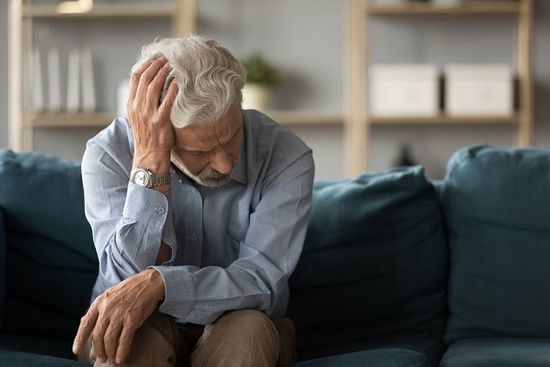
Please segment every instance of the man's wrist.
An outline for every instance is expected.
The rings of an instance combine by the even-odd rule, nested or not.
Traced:
[[[133,168],[141,167],[146,168],[152,172],[156,174],[163,174],[169,172],[170,168],[170,151],[163,152],[137,152],[134,156],[133,164]]]
[[[170,151],[154,152],[142,152],[136,151],[133,162],[133,169],[139,168],[143,168],[156,175],[165,175],[170,173],[170,169],[171,165],[170,160]],[[170,183],[165,185],[159,185],[152,188],[162,192],[168,192],[170,189]]]
[[[150,271],[150,279],[152,283],[152,289],[154,290],[155,294],[155,299],[160,303],[164,302],[165,296],[165,287],[164,280],[160,272],[153,268],[149,268],[148,271]]]

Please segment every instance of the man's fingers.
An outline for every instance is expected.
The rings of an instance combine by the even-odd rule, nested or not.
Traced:
[[[89,355],[91,360],[95,362],[97,357],[95,351],[95,349],[92,342],[91,345],[91,346]]]
[[[159,71],[168,61],[164,58],[159,58],[149,65],[149,67],[143,72],[139,78],[136,94],[134,99],[138,99],[141,103],[145,103],[146,101],[147,92],[149,85]]]
[[[171,83],[163,100],[159,109],[159,111],[164,118],[169,118],[171,113],[172,107],[178,93],[178,86],[176,80],[172,79]]]
[[[131,76],[129,87],[129,100],[133,100],[135,97],[139,82],[139,80],[143,72],[152,64],[154,60],[152,59],[145,62],[137,68],[133,72]]]
[[[104,345],[107,359],[111,361],[115,361],[119,339],[121,332],[122,326],[119,322],[112,321],[109,325],[105,333],[104,340]]]
[[[171,70],[171,67],[169,63],[166,63],[159,71],[154,78],[150,84],[147,90],[147,102],[145,102],[151,106],[149,107],[157,108],[159,104],[159,100],[161,95],[164,84]]]
[[[119,341],[118,348],[116,355],[116,364],[122,364],[128,357],[135,333],[135,329],[126,327],[122,329]]]
[[[72,350],[74,354],[79,354],[86,342],[95,326],[98,316],[98,312],[94,302],[91,306],[87,313],[82,317],[77,333],[74,340]]]
[[[108,320],[103,319],[99,319],[92,333],[92,340],[97,358],[101,362],[107,362],[107,356],[105,350],[105,341],[104,343],[106,329],[108,328],[109,324]]]

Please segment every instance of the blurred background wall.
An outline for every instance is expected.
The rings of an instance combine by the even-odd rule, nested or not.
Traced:
[[[271,108],[311,110],[341,115],[345,107],[345,33],[346,29],[345,0],[199,0],[198,30],[200,34],[217,39],[241,58],[259,50],[281,72],[281,83],[276,89]],[[514,65],[516,30],[514,17],[504,16],[442,19],[377,18],[372,21],[368,33],[371,63],[430,62],[441,66],[453,62],[502,62]],[[100,28],[91,21],[67,20],[57,21],[54,27],[46,21],[38,20],[32,33],[44,51],[51,46],[59,47],[62,54],[77,44],[89,45],[94,53],[98,108],[115,112],[117,84],[127,75],[141,45],[157,37],[170,34],[170,27],[165,20],[102,21]],[[411,148],[413,159],[425,166],[429,178],[442,178],[449,155],[464,145],[480,143],[508,146],[515,144],[515,129],[510,126],[452,126],[374,126],[371,132],[369,151],[369,171],[378,171],[390,168],[397,159],[400,145],[406,142]],[[550,146],[550,45],[550,1],[536,1],[534,36],[535,122],[534,146],[545,147]],[[341,124],[291,126],[314,150],[318,179],[339,178],[344,176],[343,130]],[[34,149],[74,160],[80,160],[87,140],[101,129],[81,128],[35,128]],[[7,1],[1,0],[0,5],[0,147],[7,147]]]

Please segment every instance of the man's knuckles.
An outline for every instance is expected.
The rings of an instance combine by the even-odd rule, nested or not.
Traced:
[[[88,314],[87,314],[82,317],[81,316],[80,322],[80,326],[84,328],[89,326],[90,321],[90,317],[89,318]]]

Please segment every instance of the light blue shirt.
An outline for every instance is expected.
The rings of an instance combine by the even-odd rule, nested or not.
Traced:
[[[295,268],[301,253],[309,217],[314,173],[314,166],[311,151],[298,137],[257,111],[245,110],[243,114],[243,139],[239,163],[231,173],[231,181],[221,188],[209,188],[198,185],[174,167],[171,171],[171,190],[166,194],[130,183],[129,178],[133,160],[133,137],[127,119],[119,118],[88,142],[82,162],[82,175],[85,198],[85,212],[91,227],[99,261],[99,275],[93,291],[93,298],[126,278],[152,266],[162,274],[165,284],[165,300],[160,306],[160,311],[173,316],[181,323],[210,324],[226,311],[238,309],[257,309],[273,317],[280,317],[285,314],[289,298],[288,279]],[[162,239],[172,250],[172,258],[160,266],[154,266]]]

